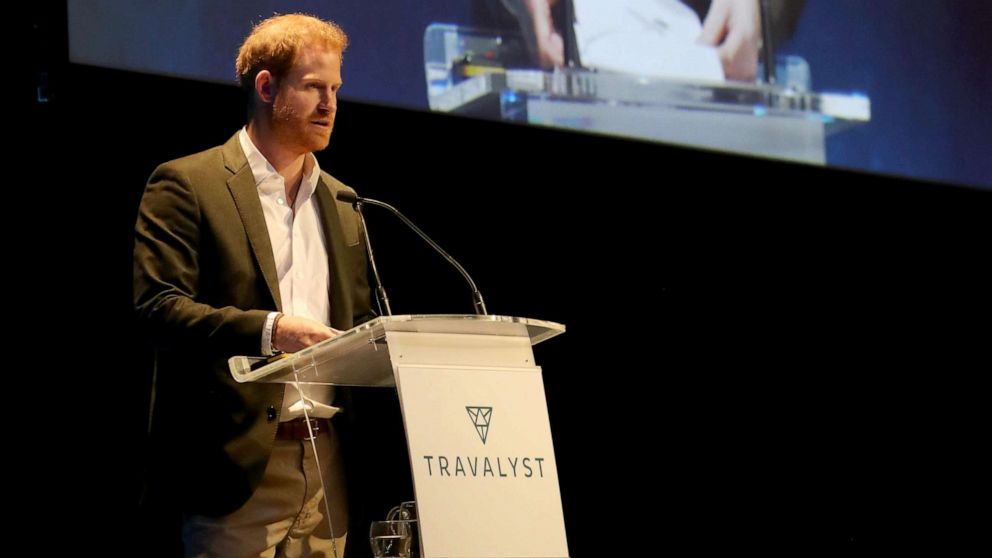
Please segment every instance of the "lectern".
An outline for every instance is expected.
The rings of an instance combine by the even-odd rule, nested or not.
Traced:
[[[399,397],[417,502],[421,552],[424,558],[564,558],[568,556],[558,480],[541,370],[535,363],[531,346],[564,332],[562,324],[519,317],[465,315],[405,315],[381,317],[285,358],[269,363],[246,357],[231,358],[231,372],[239,382],[268,382],[397,388]]]

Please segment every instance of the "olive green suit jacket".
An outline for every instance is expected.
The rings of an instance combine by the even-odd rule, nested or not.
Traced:
[[[232,355],[259,355],[266,314],[282,307],[272,248],[252,172],[235,133],[224,145],[160,165],[151,175],[142,198],[136,226],[134,257],[134,299],[139,322],[148,332],[156,347],[152,424],[153,475],[164,481],[184,513],[223,515],[238,509],[257,487],[268,460],[275,437],[285,387],[280,384],[239,384],[232,379],[226,360]],[[331,326],[343,330],[372,318],[367,277],[367,260],[361,223],[351,205],[336,201],[336,192],[351,189],[322,171],[314,194],[329,254]]]

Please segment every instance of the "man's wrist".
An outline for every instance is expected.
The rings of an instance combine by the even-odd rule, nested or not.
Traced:
[[[271,345],[272,353],[274,354],[282,352],[276,345],[277,334],[278,330],[279,323],[282,318],[285,314],[279,313],[274,317],[271,338]]]
[[[280,353],[275,346],[276,334],[276,324],[283,314],[279,312],[270,312],[266,317],[265,324],[263,328],[261,343],[261,354],[267,356]]]

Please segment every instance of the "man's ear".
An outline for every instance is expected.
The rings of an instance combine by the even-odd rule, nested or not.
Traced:
[[[255,89],[259,99],[264,103],[272,103],[276,95],[277,87],[276,80],[269,70],[262,70],[256,75],[255,82]]]

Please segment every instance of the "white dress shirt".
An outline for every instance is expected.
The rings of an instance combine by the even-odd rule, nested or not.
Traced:
[[[309,318],[330,326],[330,306],[329,293],[330,281],[326,242],[314,193],[318,184],[320,168],[313,154],[307,154],[304,166],[304,174],[292,209],[287,202],[285,180],[255,146],[244,127],[238,137],[255,179],[272,248],[278,278],[283,315]],[[302,416],[304,405],[311,417],[329,418],[340,409],[329,405],[333,400],[332,386],[302,385],[302,395],[295,384],[287,384],[280,420],[286,421]],[[272,354],[271,337],[273,321],[277,313],[273,312],[268,317],[261,341],[263,354]]]

